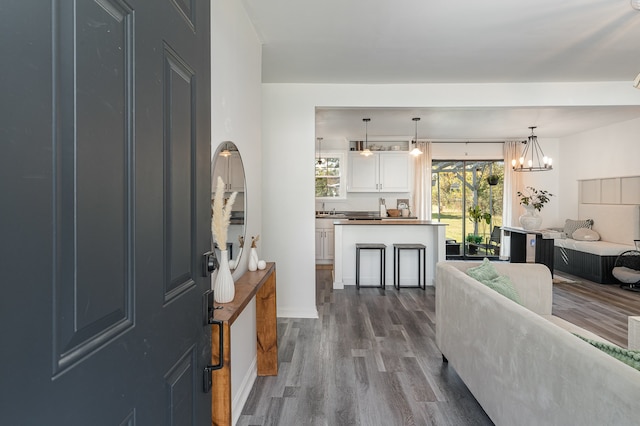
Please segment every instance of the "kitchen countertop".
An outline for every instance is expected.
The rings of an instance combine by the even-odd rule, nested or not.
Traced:
[[[320,212],[316,212],[316,219],[334,219],[338,220],[342,219],[353,220],[390,220],[388,219],[397,220],[415,220],[418,218],[414,216],[404,217],[381,217],[378,211],[324,211]]]
[[[407,218],[378,218],[380,219],[368,220],[360,220],[338,219],[333,222],[334,225],[417,225],[440,226],[447,226],[446,223],[422,220],[413,219]]]

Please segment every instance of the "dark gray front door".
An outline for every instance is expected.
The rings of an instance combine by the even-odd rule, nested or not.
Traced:
[[[203,325],[202,295],[210,284],[202,275],[200,257],[209,248],[210,79],[209,0],[3,0],[0,4],[0,195],[0,332],[0,425],[201,425],[210,423],[210,395],[203,393],[203,368],[210,360],[210,330]]]

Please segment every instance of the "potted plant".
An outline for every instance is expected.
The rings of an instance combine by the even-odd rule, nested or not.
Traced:
[[[526,212],[519,217],[520,225],[526,230],[532,230],[539,229],[542,222],[542,217],[535,212],[539,212],[550,199],[554,195],[544,190],[538,190],[533,187],[529,186],[526,187],[524,192],[518,191],[517,194],[520,199],[520,204],[525,208]]]
[[[487,181],[490,186],[494,186],[498,184],[500,179],[499,175],[494,174],[487,176]]]
[[[475,205],[468,209],[468,214],[471,219],[475,224],[474,231],[478,231],[477,230],[478,223],[482,223],[483,231],[483,235],[485,232],[485,226],[490,224],[491,222],[492,215],[488,212],[483,211],[479,205]],[[468,242],[477,244],[481,244],[483,240],[483,236],[479,235],[475,233],[469,233],[467,237]],[[470,254],[475,254],[477,247],[470,245]]]
[[[520,204],[524,206],[526,210],[528,206],[536,210],[539,212],[550,199],[554,195],[544,190],[537,190],[533,187],[529,186],[525,188],[525,192],[518,191],[517,194],[520,199]]]

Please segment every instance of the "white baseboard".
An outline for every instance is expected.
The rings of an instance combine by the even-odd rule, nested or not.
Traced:
[[[232,403],[232,424],[236,424],[242,412],[242,410],[248,398],[257,377],[257,357],[255,357],[247,371],[240,385],[240,388],[234,397]]]

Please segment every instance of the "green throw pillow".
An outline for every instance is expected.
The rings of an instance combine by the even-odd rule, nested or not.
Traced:
[[[609,355],[640,371],[640,351],[625,349],[615,345],[589,339],[574,333],[578,337],[589,343]]]
[[[478,281],[486,285],[490,288],[519,304],[522,304],[520,297],[517,291],[514,287],[510,279],[506,276],[501,276],[487,258],[484,258],[481,265],[467,269],[467,274]]]
[[[487,280],[491,280],[499,277],[499,275],[495,268],[487,258],[484,258],[481,265],[467,269],[466,274],[479,281],[483,282]]]
[[[506,297],[521,305],[522,305],[519,295],[508,276],[499,276],[491,280],[481,281],[484,284]]]

